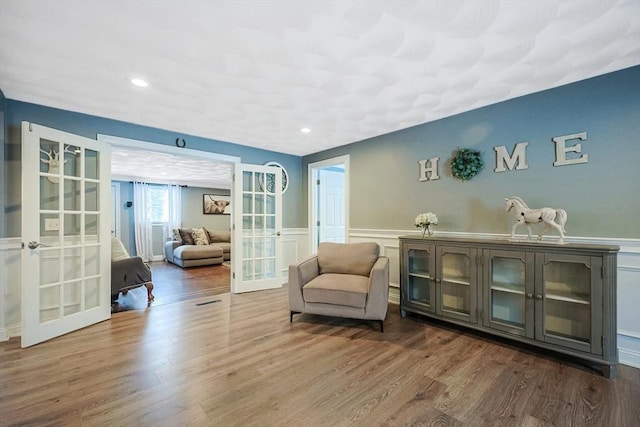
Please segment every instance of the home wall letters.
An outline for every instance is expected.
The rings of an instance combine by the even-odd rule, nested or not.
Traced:
[[[587,138],[587,132],[578,133],[553,137],[552,141],[555,145],[555,160],[552,166],[563,166],[588,163],[588,154],[582,154],[582,144],[578,142],[573,145],[567,145],[567,141],[578,139],[584,142]],[[526,154],[528,142],[518,142],[514,147],[510,155],[506,146],[494,146],[496,162],[494,172],[498,173],[516,170],[523,170],[528,169]],[[433,157],[428,159],[418,161],[419,169],[418,182],[439,180],[438,169],[438,165],[439,157]],[[571,157],[567,157],[568,153],[574,153]]]

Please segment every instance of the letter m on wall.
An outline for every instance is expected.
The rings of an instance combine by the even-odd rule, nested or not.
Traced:
[[[528,166],[526,162],[526,148],[529,142],[523,142],[516,144],[511,155],[508,152],[506,146],[500,146],[494,147],[496,154],[496,165],[495,172],[504,172],[508,170],[514,170],[512,169],[521,170],[528,169]]]

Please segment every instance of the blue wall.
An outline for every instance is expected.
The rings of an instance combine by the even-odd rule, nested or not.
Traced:
[[[365,229],[411,230],[417,213],[432,211],[441,219],[436,230],[504,234],[509,233],[514,222],[512,215],[504,212],[504,197],[519,195],[532,207],[548,206],[565,208],[568,213],[567,231],[570,236],[640,238],[640,66],[628,69],[510,100],[417,126],[304,157],[303,170],[310,163],[346,154],[350,154],[350,227]],[[463,183],[450,175],[449,162],[455,149],[469,147],[482,151],[485,169],[472,180]],[[555,148],[552,137],[587,131],[587,141],[568,141],[567,146],[582,142],[582,152],[589,155],[588,163],[554,168]],[[495,146],[505,145],[510,152],[515,144],[528,141],[527,156],[528,169],[495,173]],[[418,161],[439,156],[439,181],[418,182]]]
[[[290,178],[290,185],[283,197],[283,226],[287,228],[306,227],[307,220],[299,206],[307,201],[302,199],[302,190],[299,184],[302,180],[301,157],[283,154],[225,142],[154,128],[78,113],[8,99],[5,117],[7,129],[7,176],[5,183],[7,198],[4,209],[7,214],[6,237],[20,236],[20,161],[21,121],[27,121],[90,138],[95,140],[97,134],[103,134],[173,146],[177,138],[185,138],[188,148],[198,150],[239,157],[243,163],[254,164],[263,164],[268,161],[276,161],[286,168]]]

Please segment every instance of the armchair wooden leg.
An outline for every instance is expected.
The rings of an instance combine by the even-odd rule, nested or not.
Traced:
[[[292,311],[290,311],[290,323],[292,323],[294,313],[295,314],[300,314],[300,312]]]
[[[376,321],[379,323],[380,327],[380,332],[382,333],[384,332],[383,321],[381,320]]]
[[[152,291],[154,287],[152,282],[148,282],[144,284],[147,290],[148,296],[148,302],[151,303],[155,298],[152,293]]]

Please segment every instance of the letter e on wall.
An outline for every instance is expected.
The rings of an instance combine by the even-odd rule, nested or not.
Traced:
[[[584,154],[576,158],[568,159],[565,155],[570,152],[581,153],[581,143],[576,143],[575,145],[567,147],[566,145],[566,141],[574,139],[587,140],[587,132],[582,132],[580,133],[561,136],[552,138],[552,140],[555,144],[556,152],[555,161],[552,166],[560,166],[584,163],[588,163],[588,154]]]

